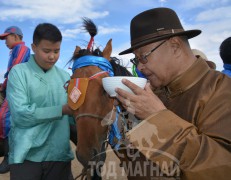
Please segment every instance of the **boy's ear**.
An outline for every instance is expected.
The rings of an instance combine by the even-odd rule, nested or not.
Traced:
[[[15,41],[18,42],[22,40],[22,37],[16,34],[13,34],[15,38]]]
[[[32,42],[31,47],[33,51],[34,53],[36,49],[36,47],[34,43],[33,43]]]

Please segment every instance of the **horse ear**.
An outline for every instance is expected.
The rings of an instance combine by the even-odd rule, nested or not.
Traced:
[[[75,56],[79,54],[79,51],[82,49],[78,46],[77,45],[73,54],[73,56]]]
[[[107,43],[107,44],[102,53],[104,58],[108,59],[110,61],[111,60],[110,56],[111,58],[112,48],[112,39],[110,39]]]

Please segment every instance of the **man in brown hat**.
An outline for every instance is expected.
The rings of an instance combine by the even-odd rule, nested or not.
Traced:
[[[231,79],[221,73],[210,68],[203,59],[195,57],[191,50],[188,39],[196,36],[200,34],[201,30],[184,30],[177,15],[173,10],[166,8],[155,8],[141,13],[134,17],[131,22],[131,47],[119,54],[134,53],[138,64],[138,68],[147,78],[151,82],[142,89],[127,80],[123,80],[123,83],[133,90],[134,94],[127,93],[121,89],[117,89],[117,98],[128,111],[132,112],[143,121],[126,135],[135,148],[139,150],[147,159],[159,164],[158,165],[162,172],[156,175],[176,177],[177,173],[180,179],[217,179],[227,179],[231,174],[231,135],[230,131],[231,123]],[[173,164],[177,165],[180,172],[166,173],[170,171]],[[152,91],[152,89],[158,89],[160,94]]]

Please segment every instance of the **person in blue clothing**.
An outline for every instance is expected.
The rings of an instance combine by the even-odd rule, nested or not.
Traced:
[[[229,37],[225,39],[221,44],[219,49],[220,51],[220,56],[223,62],[223,64],[224,70],[223,68],[222,72],[230,77],[231,77],[231,37]]]
[[[26,62],[29,60],[30,54],[30,50],[25,44],[25,42],[23,42],[23,34],[20,28],[16,26],[11,26],[7,28],[6,29],[3,34],[0,35],[0,39],[5,41],[6,46],[10,49],[10,55],[8,63],[7,71],[4,75],[4,80],[2,84],[0,84],[0,90],[3,101],[0,106],[0,143],[4,145],[0,148],[2,148],[4,152],[4,158],[0,165],[0,174],[3,174],[9,171],[8,156],[8,135],[10,128],[10,111],[9,111],[7,98],[5,98],[5,93],[7,86],[8,75],[12,67],[20,63]]]
[[[69,125],[71,120],[73,120],[71,116],[73,112],[67,104],[67,95],[63,86],[70,77],[68,73],[54,65],[59,59],[60,53],[60,49],[62,38],[61,32],[55,25],[48,23],[44,23],[37,25],[34,31],[32,48],[34,53],[28,62],[13,67],[8,76],[7,98],[8,98],[11,115],[11,129],[9,135],[9,146],[10,180],[26,180],[30,179],[37,180],[66,180],[70,179],[71,169],[71,161],[74,157],[70,144],[70,132]]]

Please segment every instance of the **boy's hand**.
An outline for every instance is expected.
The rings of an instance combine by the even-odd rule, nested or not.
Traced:
[[[68,115],[73,116],[74,112],[75,111],[71,109],[68,104],[64,104],[66,105],[63,105],[62,110],[62,114],[64,115]]]

